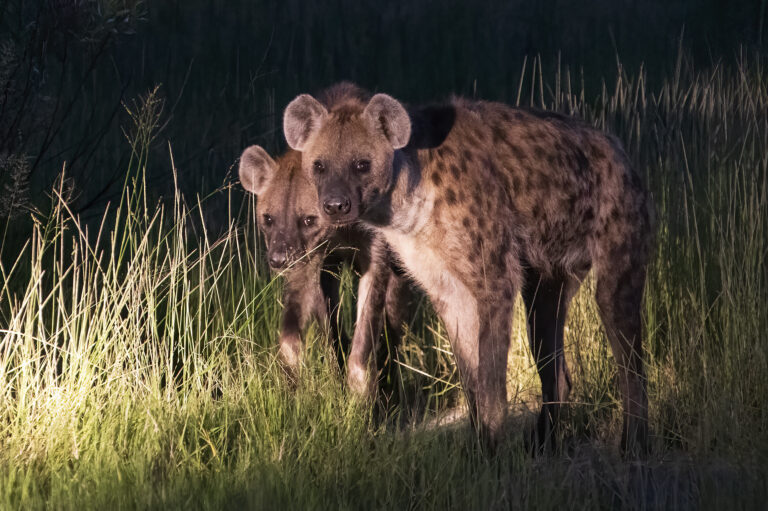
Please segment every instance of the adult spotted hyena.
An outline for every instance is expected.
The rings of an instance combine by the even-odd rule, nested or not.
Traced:
[[[409,286],[405,278],[393,272],[387,247],[369,231],[356,226],[332,226],[321,213],[316,189],[300,169],[300,153],[290,150],[274,161],[263,148],[254,145],[246,149],[240,157],[239,176],[244,188],[257,196],[258,223],[266,241],[268,266],[284,275],[284,305],[279,343],[281,359],[290,373],[295,374],[301,353],[301,331],[313,317],[332,329],[334,338],[338,336],[329,314],[337,307],[339,300],[337,277],[343,264],[349,264],[362,275],[358,289],[357,320],[348,362],[348,381],[350,388],[360,394],[369,395],[375,390],[375,361],[372,353],[382,324],[385,310],[390,332],[397,338],[411,297]],[[332,104],[341,92],[345,96],[364,93],[350,85],[330,90],[325,94],[326,104]]]
[[[309,95],[298,96],[284,111],[284,130],[289,146],[302,152],[302,167],[316,184],[324,215],[337,226],[360,221],[385,238],[412,277],[423,285],[448,330],[474,424],[492,445],[499,441],[506,412],[506,369],[514,298],[520,290],[527,309],[529,338],[542,383],[543,401],[534,436],[540,446],[547,445],[558,423],[560,404],[567,401],[571,383],[563,352],[563,330],[569,303],[590,269],[596,273],[596,300],[618,366],[624,413],[622,448],[645,449],[647,434],[647,401],[644,376],[640,308],[652,236],[649,200],[619,141],[572,118],[544,112],[513,108],[502,104],[454,98],[445,104],[407,111],[398,101],[382,93],[365,102],[353,97],[328,109]]]

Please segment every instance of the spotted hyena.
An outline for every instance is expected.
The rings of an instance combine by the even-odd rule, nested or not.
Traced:
[[[624,414],[622,448],[644,449],[647,441],[647,401],[643,363],[640,309],[652,237],[650,201],[618,140],[570,117],[495,103],[455,98],[443,104],[408,111],[389,95],[377,94],[367,102],[352,98],[328,109],[308,95],[298,96],[284,111],[284,130],[289,146],[302,152],[302,167],[317,187],[324,215],[337,226],[359,221],[384,238],[413,278],[426,290],[447,329],[470,408],[470,416],[484,438],[494,445],[500,438],[506,413],[506,370],[514,298],[519,290],[527,308],[529,339],[542,384],[543,402],[534,437],[540,447],[547,445],[558,424],[560,404],[567,401],[571,382],[563,351],[563,331],[569,303],[591,268],[596,275],[596,300],[618,367]]]
[[[326,326],[335,326],[328,316],[339,303],[339,283],[337,277],[343,264],[349,264],[362,275],[359,284],[357,306],[357,322],[348,361],[348,382],[351,389],[361,394],[370,395],[375,385],[374,375],[375,361],[371,354],[381,326],[385,310],[393,337],[397,338],[411,296],[407,280],[393,271],[387,247],[371,232],[355,226],[332,226],[321,213],[316,188],[300,170],[301,154],[291,149],[274,161],[261,146],[251,146],[244,151],[240,159],[239,176],[244,188],[257,196],[258,223],[266,242],[268,264],[273,270],[282,272],[285,278],[284,299],[279,345],[281,358],[289,373],[295,375],[301,352],[301,330],[313,317]],[[346,88],[346,95],[355,89]]]

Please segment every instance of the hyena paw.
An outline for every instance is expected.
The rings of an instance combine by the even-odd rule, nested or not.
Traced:
[[[368,400],[373,394],[372,378],[368,366],[351,361],[348,365],[347,380],[349,389],[357,396]]]
[[[301,353],[301,341],[289,338],[281,338],[279,345],[279,356],[281,364],[287,375],[290,382],[295,383],[296,381],[300,365]]]

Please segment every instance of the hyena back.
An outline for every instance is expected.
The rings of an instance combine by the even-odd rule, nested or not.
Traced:
[[[506,412],[506,370],[514,297],[521,291],[527,310],[529,338],[542,384],[543,404],[534,435],[540,446],[547,445],[558,423],[561,403],[567,401],[571,383],[563,352],[563,331],[569,303],[589,270],[594,269],[597,284],[596,299],[618,366],[624,413],[622,445],[625,449],[645,449],[647,433],[647,401],[643,368],[640,308],[651,241],[650,202],[617,140],[568,116],[512,108],[502,104],[456,98],[447,104],[407,111],[399,102],[380,93],[367,102],[347,101],[342,108],[327,109],[308,95],[299,96],[285,109],[284,128],[288,145],[302,152],[302,168],[315,182],[324,214],[333,222],[341,226],[359,220],[383,236],[413,278],[424,287],[447,328],[474,423],[492,445],[500,439]]]

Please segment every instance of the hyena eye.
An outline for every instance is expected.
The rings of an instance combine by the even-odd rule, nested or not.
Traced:
[[[303,225],[307,227],[311,227],[311,226],[315,225],[317,217],[315,216],[307,216],[303,218]]]
[[[353,165],[355,170],[359,173],[367,173],[370,169],[371,162],[368,160],[361,159],[363,160],[356,160]]]
[[[315,173],[319,174],[325,171],[325,167],[323,163],[319,160],[317,160],[313,162],[313,169]]]
[[[268,214],[264,214],[263,217],[263,222],[265,226],[271,226],[273,222],[273,218]]]

